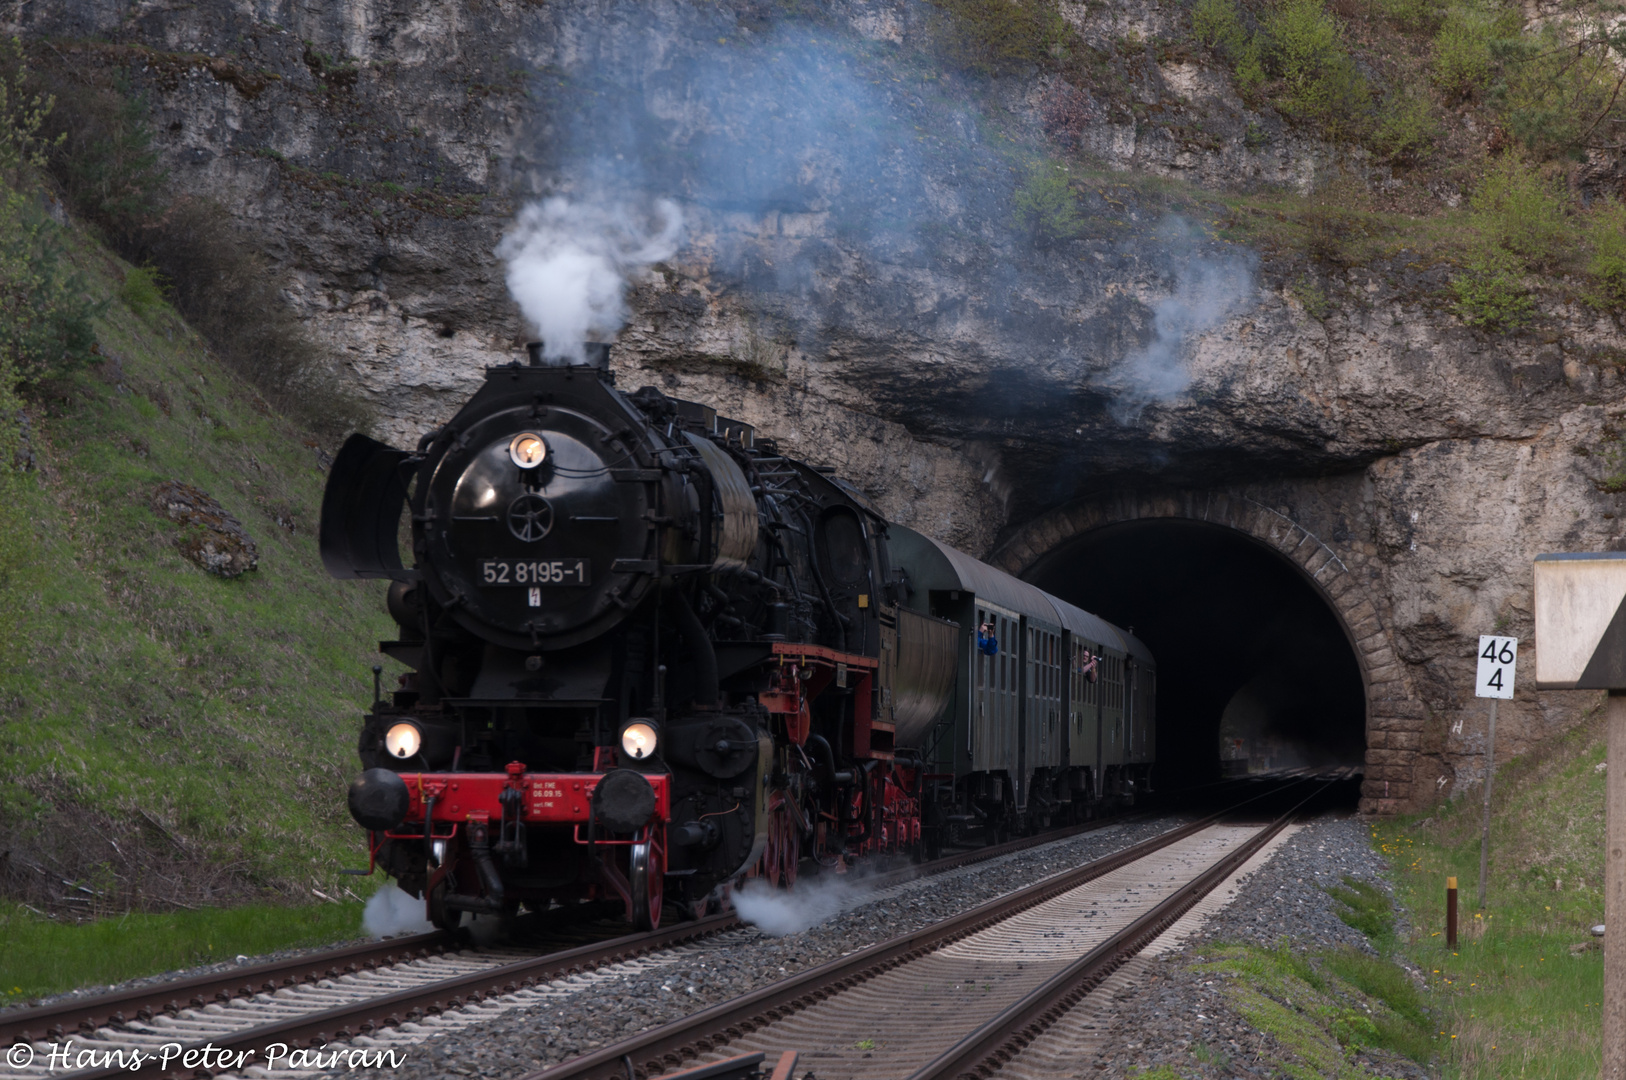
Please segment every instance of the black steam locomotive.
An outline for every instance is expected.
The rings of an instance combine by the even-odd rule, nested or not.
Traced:
[[[792,883],[807,859],[836,871],[866,852],[919,854],[1079,818],[1145,788],[1152,759],[1155,669],[1149,652],[1130,635],[1021,581],[883,518],[863,495],[824,469],[788,458],[750,426],[646,387],[628,395],[615,389],[606,345],[594,344],[584,365],[544,366],[538,344],[525,362],[488,369],[485,384],[451,421],[407,452],[352,435],[333,464],[322,507],[321,557],[336,578],[389,578],[388,607],[400,634],[379,647],[411,669],[365,718],[349,809],[368,834],[372,861],[425,903],[435,925],[455,927],[464,912],[501,914],[594,898],[619,898],[635,926],[656,926],[666,905],[697,915],[742,873]],[[403,510],[410,510],[410,566],[401,556]]]

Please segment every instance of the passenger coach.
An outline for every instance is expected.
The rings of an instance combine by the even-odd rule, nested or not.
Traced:
[[[954,696],[922,752],[930,806],[942,811],[927,827],[939,831],[933,846],[964,843],[973,830],[986,830],[991,837],[1081,820],[1108,804],[1127,804],[1147,790],[1155,754],[1156,665],[1150,651],[1133,635],[1036,587],[913,530],[893,524],[888,531],[894,561],[907,571],[909,609],[958,624],[960,666]],[[978,646],[978,628],[990,625],[997,646],[990,652]]]

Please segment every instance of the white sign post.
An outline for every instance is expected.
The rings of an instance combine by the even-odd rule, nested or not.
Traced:
[[[1513,694],[1518,638],[1482,635],[1479,640],[1475,693],[1477,697],[1490,698],[1490,703],[1483,798],[1483,814],[1478,896],[1478,908],[1484,909],[1486,901],[1489,832],[1491,815],[1491,793],[1494,770],[1494,743],[1498,700],[1511,699]]]

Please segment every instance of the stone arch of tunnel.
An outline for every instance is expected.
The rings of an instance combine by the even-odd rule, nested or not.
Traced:
[[[989,561],[1120,625],[1131,626],[1159,658],[1159,769],[1165,783],[1207,779],[1239,766],[1221,764],[1222,744],[1276,765],[1342,763],[1362,766],[1361,810],[1384,814],[1415,805],[1414,767],[1422,741],[1423,715],[1361,567],[1353,568],[1321,540],[1284,514],[1236,493],[1193,491],[1156,495],[1116,493],[1070,504],[1022,526],[994,552]]]

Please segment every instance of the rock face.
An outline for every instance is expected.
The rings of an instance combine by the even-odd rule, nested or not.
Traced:
[[[910,52],[933,29],[934,9],[904,2],[837,2],[816,23],[783,25],[759,5],[361,1],[339,7],[217,1],[153,9],[42,0],[14,15],[88,71],[122,67],[149,98],[165,158],[180,185],[225,201],[287,272],[289,298],[337,345],[384,417],[381,434],[403,446],[452,412],[490,363],[509,361],[525,336],[493,251],[519,204],[545,194],[586,201],[653,191],[681,202],[687,222],[681,251],[634,276],[614,362],[623,386],[652,383],[755,424],[807,459],[836,466],[898,520],[1019,571],[1080,532],[1132,516],[1202,517],[1265,539],[1311,575],[1350,630],[1369,693],[1368,808],[1417,806],[1481,776],[1482,709],[1471,698],[1474,641],[1484,631],[1530,636],[1530,557],[1543,551],[1626,548],[1613,456],[1623,401],[1620,325],[1577,302],[1552,308],[1525,334],[1492,337],[1462,325],[1441,307],[1442,272],[1399,252],[1367,268],[1319,271],[1314,315],[1282,272],[1247,251],[1214,242],[1117,179],[1151,172],[1216,187],[1279,184],[1301,189],[1339,163],[1380,180],[1367,166],[1243,106],[1223,74],[1188,60],[1129,55],[1119,96],[1015,74],[985,87],[923,73]],[[990,136],[992,116],[1095,158],[1076,222],[1045,208],[1044,177]],[[1533,693],[1528,650],[1498,747],[1509,757],[1573,723],[1597,695]],[[1064,5],[1087,41],[1146,40],[1185,18],[1178,4]],[[1142,121],[1140,108],[1197,120],[1201,138]]]
[[[258,564],[257,547],[240,522],[216,500],[195,486],[176,481],[169,481],[160,485],[154,493],[152,507],[158,515],[186,527],[176,538],[176,544],[183,555],[203,569],[220,577],[233,578],[256,569]]]

